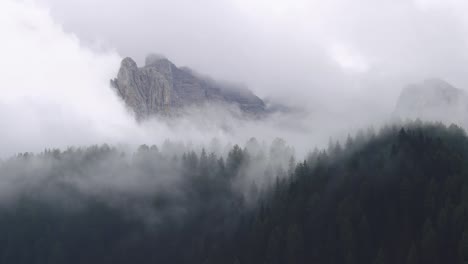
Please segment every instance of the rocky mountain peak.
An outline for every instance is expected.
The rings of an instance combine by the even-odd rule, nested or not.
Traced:
[[[209,103],[218,103],[232,105],[239,107],[245,113],[256,115],[261,114],[265,112],[265,103],[248,89],[238,85],[229,84],[213,80],[210,78],[197,74],[193,71],[180,68],[176,66],[164,56],[155,54],[151,54],[146,57],[144,67],[138,67],[134,60],[130,58],[125,58],[122,62],[116,79],[111,80],[111,84],[130,109],[134,111],[138,120],[145,119],[153,115],[164,114],[172,114],[185,107],[195,105],[201,105]]]
[[[128,57],[127,57],[123,59],[121,63],[121,68],[138,68],[136,63],[132,58]]]
[[[421,108],[422,107],[426,108],[429,107],[446,106],[452,104],[457,103],[457,101],[466,96],[464,91],[453,86],[447,82],[443,80],[439,79],[427,79],[419,83],[409,85],[402,90],[400,97],[398,102],[400,106],[405,107]]]
[[[394,114],[398,116],[397,117],[414,119],[418,118],[423,120],[438,121],[453,122],[458,124],[465,123],[468,115],[468,96],[464,90],[455,87],[446,81],[439,79],[428,79],[418,83],[412,84],[405,87],[402,91],[398,99]]]

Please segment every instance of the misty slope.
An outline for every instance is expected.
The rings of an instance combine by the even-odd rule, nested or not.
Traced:
[[[255,152],[259,144],[252,140],[245,149],[234,146],[225,159],[204,153],[187,152],[180,158],[174,158],[171,151],[143,146],[130,160],[114,149],[106,146],[79,150],[49,151],[40,155],[21,155],[6,161],[0,165],[2,180],[9,176],[21,178],[14,183],[23,187],[14,190],[2,183],[2,198],[0,206],[0,259],[2,263],[254,263],[462,263],[468,260],[468,138],[463,130],[454,126],[412,124],[404,128],[387,126],[377,135],[371,132],[348,139],[345,145],[331,144],[327,151],[315,151],[303,162],[282,167],[257,166],[265,160],[265,153]],[[252,172],[256,177],[279,178],[263,187],[248,180]],[[269,154],[289,152],[279,140]],[[132,186],[134,175],[148,179],[140,187]],[[150,180],[162,175],[172,175],[168,184]],[[109,182],[91,181],[103,175],[115,180]],[[105,185],[131,177],[124,185]],[[281,164],[271,158],[269,164]],[[258,170],[248,170],[254,164]]]
[[[130,58],[125,58],[122,62],[117,78],[111,81],[112,86],[116,89],[119,95],[131,109],[135,112],[137,119],[144,119],[157,114],[169,114],[174,113],[184,107],[209,103],[213,103],[233,105],[238,107],[244,112],[256,115],[265,113],[265,103],[246,88],[216,81],[199,75],[187,68],[178,68],[166,58],[158,55],[149,55],[146,59],[144,67],[139,68],[135,62]]]
[[[293,152],[282,140],[275,141],[269,150],[262,147],[256,140],[252,139],[246,145],[244,150],[237,146],[231,147],[223,157],[207,153],[203,150],[197,154],[182,144],[167,142],[160,147],[143,145],[132,155],[128,155],[106,145],[78,149],[48,150],[36,155],[25,153],[0,163],[0,263],[201,263],[207,251],[217,254],[213,247],[214,239],[230,236],[240,220],[240,216],[245,213],[256,196],[262,183],[274,178],[274,172],[284,170]],[[258,187],[252,185],[256,180]]]
[[[234,249],[234,256],[242,263],[422,263],[465,263],[468,259],[468,144],[468,138],[463,130],[453,125],[447,128],[442,125],[412,125],[402,129],[395,127],[384,128],[377,136],[371,134],[367,143],[364,137],[349,138],[344,148],[339,145],[331,146],[328,152],[315,152],[305,162],[298,164],[290,180],[279,181],[268,198],[262,201],[254,216],[239,230],[240,248]]]
[[[423,120],[432,121],[443,121],[447,123],[456,123],[462,125],[467,125],[468,117],[468,96],[465,91],[457,88],[442,80],[436,79],[429,79],[420,83],[409,85],[403,89],[397,103],[394,114],[399,117],[413,119],[419,118]]]

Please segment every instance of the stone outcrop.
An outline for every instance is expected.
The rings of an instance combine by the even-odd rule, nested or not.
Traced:
[[[144,67],[138,67],[136,63],[130,58],[125,58],[122,62],[116,79],[111,80],[111,84],[116,90],[120,97],[124,100],[128,107],[132,109],[139,120],[145,119],[153,115],[162,115],[172,114],[185,107],[196,105],[201,105],[212,102],[217,103],[224,103],[237,106],[245,113],[256,115],[261,114],[265,112],[265,103],[246,88],[234,85],[219,82],[199,75],[187,68],[178,68],[165,57],[157,55],[150,55],[146,58]]]
[[[447,123],[456,123],[462,125],[467,124],[468,112],[468,97],[465,91],[457,88],[442,80],[438,79],[429,79],[420,83],[409,85],[402,90],[397,103],[394,114],[399,117],[405,119],[419,119],[429,121],[441,121]]]

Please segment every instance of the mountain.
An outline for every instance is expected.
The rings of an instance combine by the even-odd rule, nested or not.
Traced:
[[[395,110],[395,115],[401,118],[407,118],[414,119],[419,118],[425,120],[451,122],[461,124],[465,123],[468,112],[468,96],[465,91],[455,87],[445,81],[438,79],[429,79],[419,83],[409,85],[403,89],[399,97]]]
[[[185,107],[210,103],[225,104],[238,107],[245,113],[255,115],[259,115],[265,112],[265,103],[258,97],[245,87],[213,80],[207,77],[204,77],[187,68],[179,68],[166,58],[159,55],[152,54],[146,57],[145,66],[139,68],[133,59],[126,57],[122,62],[116,79],[111,80],[111,84],[116,90],[118,94],[135,113],[137,119],[140,120],[159,114],[167,115],[176,113],[180,110]]]

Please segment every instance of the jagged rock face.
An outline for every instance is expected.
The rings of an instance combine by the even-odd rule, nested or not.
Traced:
[[[165,77],[155,69],[150,67],[146,68],[138,68],[136,63],[130,58],[125,58],[122,62],[117,78],[112,81],[112,85],[117,89],[118,93],[131,108],[135,111],[137,118],[141,119],[142,118],[156,113],[168,111],[171,104],[172,97],[171,84]]]
[[[262,114],[265,110],[265,105],[263,101],[247,89],[232,85],[224,84],[198,75],[186,68],[178,68],[166,58],[158,55],[149,55],[145,61],[145,66],[140,68],[137,65],[131,58],[126,58],[122,61],[120,69],[116,78],[110,82],[121,97],[130,108],[135,112],[137,119],[141,120],[157,114],[171,114],[184,107],[194,105],[201,105],[209,102],[226,103],[236,105],[245,112],[253,114]]]
[[[430,79],[417,84],[412,84],[403,89],[402,93],[400,95],[396,106],[395,113],[397,117],[414,119],[418,118],[423,120],[449,122],[450,123],[456,123],[462,125],[466,125],[468,116],[468,97],[465,91],[454,87],[445,81],[437,79]]]

